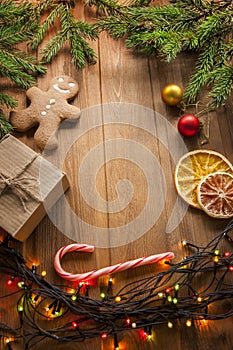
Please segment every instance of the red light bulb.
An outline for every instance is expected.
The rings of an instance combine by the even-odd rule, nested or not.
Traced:
[[[129,318],[126,319],[126,324],[129,325],[131,324],[131,319]]]
[[[224,255],[226,257],[230,257],[231,253],[229,252],[225,252]]]
[[[78,325],[74,320],[72,323],[72,326],[75,330],[78,326]]]

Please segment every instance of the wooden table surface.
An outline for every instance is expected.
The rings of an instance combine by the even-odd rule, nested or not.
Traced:
[[[78,81],[80,88],[79,94],[72,103],[82,109],[80,121],[71,128],[65,131],[64,148],[70,135],[75,135],[76,139],[63,161],[62,168],[67,174],[70,184],[70,188],[66,195],[68,212],[61,210],[65,231],[56,227],[47,215],[24,244],[18,244],[28,262],[35,261],[39,263],[39,270],[46,269],[48,281],[62,283],[55,273],[53,266],[54,256],[58,249],[67,244],[74,242],[94,244],[97,248],[93,254],[84,254],[72,253],[64,258],[63,265],[69,272],[84,272],[147,255],[168,251],[174,251],[177,262],[183,258],[184,252],[179,243],[183,238],[201,245],[205,244],[226,226],[227,221],[214,219],[195,209],[189,208],[180,223],[170,233],[166,233],[166,226],[177,199],[173,176],[178,151],[173,148],[175,139],[180,137],[176,129],[179,113],[177,109],[165,105],[161,98],[161,90],[168,82],[185,86],[194,66],[194,56],[182,55],[171,63],[163,63],[153,57],[149,59],[137,55],[126,49],[123,40],[115,41],[103,32],[100,39],[92,44],[98,55],[98,63],[77,72],[71,61],[69,50],[65,48],[48,68],[47,74],[38,80],[38,87],[46,91],[51,78],[63,74],[70,75]],[[156,326],[154,330],[154,340],[150,343],[141,341],[136,330],[119,335],[120,350],[172,349],[181,350],[233,350],[232,318],[222,321],[209,321],[206,327],[198,323],[189,328],[179,322],[173,329]],[[203,136],[183,140],[188,150],[200,149],[209,149],[221,152],[233,163],[233,136],[232,119],[233,107],[230,100],[225,107],[209,114],[209,142],[202,146]],[[33,350],[43,349],[47,345],[50,350],[67,349],[109,350],[113,348],[112,340],[95,339],[79,344],[59,344],[49,341],[38,344]],[[159,268],[153,265],[115,274],[113,287],[115,291],[130,281],[149,275]],[[150,181],[153,176],[153,164],[160,164],[167,190],[164,204],[159,195],[153,194]],[[3,88],[19,100],[19,110],[26,106],[25,91],[7,87]],[[75,9],[80,17],[90,19],[94,14],[80,4]],[[34,148],[33,131],[26,134],[16,134],[22,141]],[[119,181],[126,179],[129,182],[120,183],[127,186],[125,192],[117,192]],[[110,102],[125,103],[127,107],[125,115],[119,105],[111,107]],[[98,297],[100,289],[100,284],[91,290],[91,295]],[[153,110],[161,115],[160,123],[153,115]],[[124,194],[129,201],[123,209],[122,204]],[[71,219],[69,215],[71,208],[76,219]],[[158,170],[153,181],[158,182]],[[16,344],[14,349],[22,349],[20,344]],[[3,317],[10,320],[11,312]],[[87,203],[85,196],[89,197],[90,203]],[[161,209],[160,215],[153,214]],[[105,104],[104,108],[95,106]],[[150,202],[146,208],[148,197]],[[128,227],[134,228],[127,232]]]

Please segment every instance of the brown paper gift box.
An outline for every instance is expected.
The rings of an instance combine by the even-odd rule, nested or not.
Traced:
[[[21,241],[25,241],[46,214],[44,203],[46,203],[46,208],[51,208],[69,186],[66,175],[52,164],[13,136],[8,135],[0,141],[0,226],[15,238]]]

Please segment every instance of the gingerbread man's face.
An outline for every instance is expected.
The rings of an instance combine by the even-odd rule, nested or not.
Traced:
[[[77,95],[79,88],[77,82],[69,76],[61,75],[51,80],[49,91],[51,91],[53,90],[62,94],[66,99],[67,100],[71,99],[75,96]]]

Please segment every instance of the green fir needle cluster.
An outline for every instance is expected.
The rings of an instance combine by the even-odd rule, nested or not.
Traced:
[[[121,11],[121,15],[117,16],[110,16],[101,20],[99,24],[103,30],[107,30],[112,37],[117,38],[126,37],[126,46],[148,55],[154,53],[162,60],[169,62],[177,57],[179,53],[188,51],[194,53],[197,57],[195,69],[187,85],[185,93],[185,99],[187,103],[192,103],[197,100],[200,92],[204,86],[209,86],[209,95],[210,101],[208,107],[214,109],[224,104],[226,99],[230,96],[233,86],[233,68],[232,64],[233,54],[233,2],[229,0],[222,1],[186,0],[171,1],[169,5],[157,6],[152,6],[153,1],[136,0],[129,6],[124,7]]]
[[[76,20],[73,13],[73,9],[75,5],[75,1],[54,1],[50,0],[41,2],[36,9],[37,14],[39,18],[47,14],[44,21],[42,22],[38,31],[31,43],[32,48],[36,49],[43,40],[46,34],[53,25],[57,18],[59,21],[59,27],[58,31],[42,51],[42,62],[46,63],[50,63],[60,50],[66,43],[69,43],[70,51],[72,58],[72,60],[77,69],[82,69],[86,63],[92,64],[96,63],[97,58],[96,54],[89,44],[89,40],[96,40],[98,37],[98,32],[96,26],[80,20]]]
[[[177,57],[181,53],[187,51],[195,54],[196,60],[196,65],[185,91],[185,103],[191,103],[196,102],[204,86],[209,86],[209,100],[208,109],[214,109],[223,105],[232,92],[233,84],[233,68],[232,64],[233,56],[233,1],[229,0],[177,0],[171,0],[169,5],[156,5],[153,1],[147,0],[84,0],[82,5],[95,8],[100,17],[96,22],[91,24],[76,18],[74,8],[79,0],[42,0],[35,2],[24,1],[0,0],[0,77],[8,78],[15,84],[26,89],[35,83],[36,75],[46,73],[46,64],[51,62],[59,53],[63,46],[68,44],[72,60],[77,69],[82,69],[86,63],[92,64],[96,62],[97,56],[90,44],[90,40],[96,40],[100,32],[105,30],[113,37],[117,39],[124,38],[128,48],[147,55],[154,54],[162,60],[169,62]],[[13,129],[4,115],[3,110],[0,108],[0,137]],[[40,53],[41,59],[40,63],[36,58],[36,50],[40,49],[40,45],[48,32],[51,32],[51,28],[56,28],[55,34]],[[18,103],[12,97],[0,93],[0,106],[15,108]],[[28,43],[31,52],[35,52],[35,56],[17,48],[20,43]]]
[[[22,43],[27,42],[33,38],[38,28],[37,22],[33,16],[34,12],[33,5],[29,2],[24,2],[16,4],[12,1],[2,0],[0,2],[0,77],[9,78],[13,83],[26,89],[36,83],[35,75],[45,73],[46,68],[40,64],[36,58],[24,51],[20,50],[17,46]],[[9,95],[0,92],[0,138],[13,130],[12,126],[8,121],[1,107],[5,105],[6,107],[15,108],[17,105],[17,101]]]

